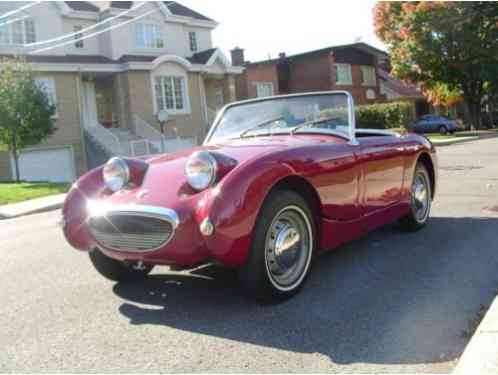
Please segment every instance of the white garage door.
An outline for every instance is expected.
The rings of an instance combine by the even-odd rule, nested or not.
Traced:
[[[39,150],[25,151],[21,152],[19,159],[19,165],[21,180],[30,181],[66,182],[72,182],[75,177],[73,156],[70,148],[57,148],[59,149]]]

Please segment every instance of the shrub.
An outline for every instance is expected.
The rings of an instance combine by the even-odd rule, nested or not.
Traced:
[[[394,102],[389,103],[366,105],[361,105],[356,107],[356,120],[358,128],[387,129],[406,127],[414,118],[414,109],[412,104],[408,102]]]

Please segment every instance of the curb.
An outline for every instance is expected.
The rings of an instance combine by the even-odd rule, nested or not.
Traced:
[[[438,147],[443,146],[447,146],[455,144],[460,143],[482,139],[481,137],[476,136],[474,137],[463,137],[450,140],[442,141],[431,141],[434,145]]]
[[[53,211],[62,208],[63,204],[64,203],[58,203],[56,204],[50,205],[42,208],[36,209],[19,214],[15,215],[10,215],[2,214],[0,211],[0,220],[4,220],[17,218],[36,214]]]
[[[453,373],[456,374],[477,373],[494,374],[498,373],[498,298],[497,296],[470,341],[463,353]]]

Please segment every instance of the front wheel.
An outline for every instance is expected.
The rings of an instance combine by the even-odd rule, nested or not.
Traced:
[[[440,125],[439,130],[440,135],[446,135],[448,132],[448,130],[446,126],[441,126]]]
[[[316,225],[311,211],[306,201],[298,194],[292,191],[284,191],[280,190],[272,193],[267,197],[258,217],[254,231],[250,253],[246,264],[240,271],[239,275],[243,286],[250,295],[263,302],[277,302],[288,298],[296,294],[302,286],[309,272],[316,241]]]
[[[426,225],[430,212],[432,200],[430,177],[426,168],[423,164],[419,163],[416,167],[411,188],[411,202],[410,213],[406,216],[400,219],[401,228],[406,231],[415,231],[420,229]]]
[[[138,281],[147,277],[153,268],[151,265],[146,265],[136,262],[118,261],[107,256],[100,251],[96,249],[89,253],[89,256],[91,261],[96,270],[103,276],[111,281],[122,282],[129,282]]]

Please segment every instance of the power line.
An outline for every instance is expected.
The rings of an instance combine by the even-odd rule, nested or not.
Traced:
[[[43,1],[35,1],[34,3],[28,4],[17,9],[3,14],[4,15],[0,15],[0,20],[8,17],[22,11],[30,8],[42,2]]]
[[[84,34],[86,32],[92,30],[121,17],[145,5],[146,1],[140,4],[127,10],[122,12],[115,16],[104,20],[72,33],[66,34],[52,39],[36,42],[25,44],[22,46],[28,48],[56,42],[78,35]],[[75,42],[77,40],[71,40],[71,42]]]
[[[57,45],[39,49],[28,53],[32,54],[36,54],[44,52],[70,44],[85,40],[92,37],[99,35],[105,32],[111,31],[115,29],[136,21],[149,15],[157,11],[156,9],[153,9],[141,15],[133,18],[127,21],[121,23],[96,32],[85,36],[61,43],[57,44]]]
[[[21,21],[27,18],[29,18],[29,16],[25,16],[21,17],[9,20],[2,23],[0,23],[0,27],[2,27],[15,22]]]

